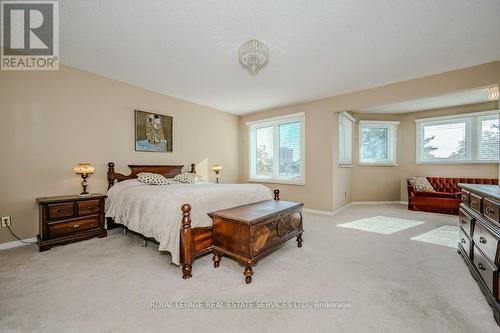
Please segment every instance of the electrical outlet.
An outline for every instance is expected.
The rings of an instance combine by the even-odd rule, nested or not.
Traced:
[[[4,227],[11,226],[11,217],[9,216],[4,216],[6,217],[1,217],[1,226]]]

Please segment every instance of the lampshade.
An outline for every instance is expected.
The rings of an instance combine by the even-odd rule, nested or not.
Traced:
[[[95,169],[91,165],[90,163],[78,163],[78,166],[74,168],[74,172],[77,174],[93,174]]]
[[[212,168],[213,171],[220,171],[222,170],[222,166],[220,165],[214,165]]]

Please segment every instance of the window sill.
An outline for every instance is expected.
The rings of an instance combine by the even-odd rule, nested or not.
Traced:
[[[455,160],[453,161],[417,161],[416,164],[497,164],[500,162],[498,161],[486,161],[484,160],[476,161],[467,160],[463,161]]]
[[[354,165],[352,164],[339,164],[338,166],[341,168],[354,168]]]
[[[359,163],[359,166],[362,167],[396,167],[399,165],[396,163],[392,163],[393,162],[389,163]]]
[[[305,185],[305,181],[303,180],[291,180],[281,179],[261,178],[252,178],[248,179],[248,182],[257,183],[270,183],[279,184],[294,185],[301,186]]]

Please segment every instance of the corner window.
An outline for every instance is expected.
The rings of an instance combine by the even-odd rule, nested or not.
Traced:
[[[344,166],[352,166],[353,162],[352,154],[353,146],[353,126],[355,121],[347,112],[339,113],[338,125],[339,127],[339,154],[338,152],[339,165]]]
[[[416,157],[417,163],[495,163],[499,161],[500,148],[499,147],[499,115],[498,111],[482,112],[416,120]]]
[[[248,123],[250,135],[249,160],[249,181],[282,183],[303,185],[305,181],[305,118],[303,113],[274,118],[261,121]]]
[[[359,121],[359,163],[362,165],[396,165],[396,151],[397,129],[399,122],[389,121],[391,122],[381,121]]]

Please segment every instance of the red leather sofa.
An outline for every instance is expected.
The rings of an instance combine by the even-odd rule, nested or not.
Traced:
[[[461,190],[458,184],[461,183],[498,185],[498,179],[465,178],[426,177],[430,184],[432,185],[436,192],[428,192],[416,191],[412,185],[407,181],[408,191],[408,210],[431,212],[458,215],[459,208],[461,200]]]

